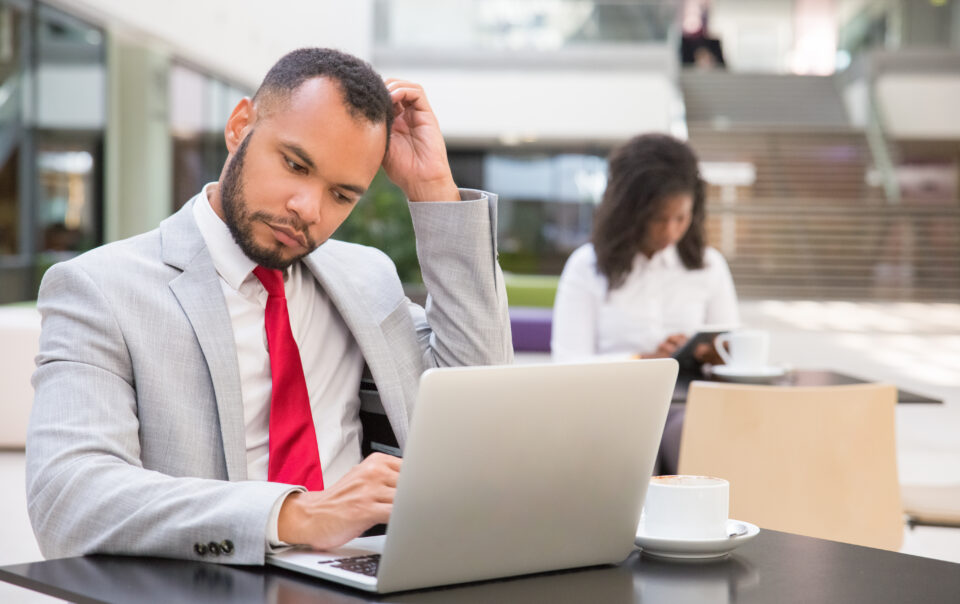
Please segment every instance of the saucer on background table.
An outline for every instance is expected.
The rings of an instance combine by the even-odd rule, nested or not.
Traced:
[[[641,547],[645,554],[664,558],[687,559],[707,559],[723,557],[741,545],[753,539],[761,531],[757,526],[747,522],[729,519],[727,523],[727,533],[735,536],[729,537],[698,539],[677,539],[648,536],[645,532],[644,521],[641,520],[635,540],[636,544]]]
[[[782,376],[787,372],[784,367],[771,365],[750,367],[733,365],[717,365],[712,367],[712,374],[724,380],[734,382],[762,382],[774,379]]]

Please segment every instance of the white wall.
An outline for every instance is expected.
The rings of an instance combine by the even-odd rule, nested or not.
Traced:
[[[960,137],[960,75],[948,74],[910,74],[896,73],[880,76],[876,82],[876,93],[888,134],[896,138],[924,138],[943,139]]]
[[[677,95],[676,90],[666,73],[613,71],[566,70],[490,70],[391,68],[384,73],[410,79],[423,84],[446,138],[453,143],[472,140],[534,139],[538,142],[568,140],[605,142],[622,140],[636,133],[652,131],[669,132]]]
[[[787,73],[790,68],[790,52],[794,42],[793,22],[794,18],[794,0],[714,0],[710,14],[709,33],[723,41],[724,57],[730,69],[738,71]]]
[[[792,73],[804,75],[831,75],[835,70],[838,41],[838,26],[836,0],[794,0],[793,45],[791,61]]]
[[[45,0],[50,4],[107,30],[108,50],[107,83],[109,94],[106,116],[89,110],[82,93],[44,95],[41,116],[48,125],[67,125],[60,118],[69,116],[73,122],[107,123],[105,203],[105,237],[109,241],[150,230],[170,213],[172,157],[167,86],[167,76],[172,60],[181,59],[220,79],[230,80],[239,86],[254,89],[272,64],[285,52],[303,46],[331,46],[368,59],[372,53],[373,33],[372,0],[352,0],[345,2],[294,0],[118,0]],[[59,67],[40,74],[40,83],[68,84],[73,74]]]
[[[664,74],[622,71],[592,71],[588,68],[495,70],[452,68],[382,70],[386,74],[417,80],[425,85],[447,135],[453,139],[496,138],[503,135],[561,139],[618,140],[639,131],[668,131],[678,111],[677,91]],[[253,0],[51,0],[71,12],[108,28],[111,32],[172,57],[182,57],[247,86],[255,87],[271,64],[286,51],[306,44],[335,46],[370,60],[373,51],[373,0],[329,1],[273,0],[269,3]]]
[[[367,58],[371,56],[373,29],[372,0],[327,1],[309,0],[121,0],[46,0],[52,4],[115,32],[136,35],[142,43],[159,43],[172,55],[186,59],[212,71],[214,75],[226,77],[246,86],[255,87],[272,64],[286,52],[302,46],[331,46]]]

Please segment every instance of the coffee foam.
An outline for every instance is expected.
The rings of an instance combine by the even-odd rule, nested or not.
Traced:
[[[724,480],[719,478],[706,476],[678,475],[663,475],[661,476],[655,476],[650,479],[652,483],[661,485],[678,486],[697,486],[699,487],[725,484]]]

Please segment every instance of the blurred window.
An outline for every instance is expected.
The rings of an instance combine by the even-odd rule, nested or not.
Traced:
[[[100,243],[97,170],[99,150],[80,137],[72,141],[67,136],[42,136],[37,152],[38,195],[37,220],[39,231],[37,250],[44,253],[79,252],[93,248]]]
[[[604,158],[608,149],[571,153],[565,150],[528,152],[492,151],[488,152],[452,151],[449,155],[456,182],[463,186],[493,191],[499,195],[498,226],[500,261],[504,270],[517,273],[538,274],[559,274],[569,254],[589,239],[594,209],[602,197],[606,184],[607,163]]]
[[[103,34],[99,29],[49,7],[40,4],[37,10],[36,41],[36,82],[34,146],[35,249],[41,268],[102,243],[102,154],[106,117],[106,66]]]
[[[204,184],[218,179],[227,155],[224,134],[227,119],[236,105],[246,93],[239,88],[217,79],[183,64],[177,63],[171,67],[169,81],[170,130],[173,146],[173,192],[172,209],[176,210],[198,193]]]
[[[927,2],[912,0],[866,3],[841,24],[839,30],[839,47],[845,57],[854,57],[863,52],[875,49],[895,50],[901,48],[944,49],[949,48],[960,49],[960,0],[931,0]]]
[[[106,114],[106,70],[103,31],[44,4],[19,0],[0,0],[0,303],[34,298],[44,270],[53,263],[102,244],[103,150]]]
[[[9,257],[23,253],[22,221],[25,216],[20,190],[23,183],[21,175],[22,165],[20,158],[24,135],[22,99],[24,94],[22,89],[26,64],[24,41],[28,24],[22,3],[12,3],[7,0],[1,0],[0,5],[0,264],[0,271],[12,270],[15,260]]]
[[[678,3],[668,0],[499,0],[407,0],[401,2],[375,0],[375,40],[379,46],[408,48],[515,49],[549,50],[572,46],[622,44],[666,41],[676,22]]]

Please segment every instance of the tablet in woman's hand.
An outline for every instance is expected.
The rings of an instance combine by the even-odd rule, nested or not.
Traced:
[[[689,338],[686,343],[672,354],[672,358],[676,359],[680,365],[681,369],[691,369],[699,367],[701,363],[694,355],[699,345],[705,343],[712,346],[715,338],[719,335],[730,331],[731,327],[710,326],[706,326]]]

